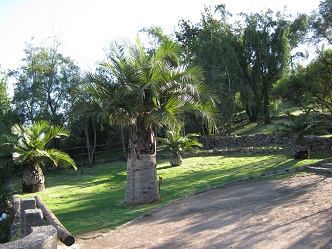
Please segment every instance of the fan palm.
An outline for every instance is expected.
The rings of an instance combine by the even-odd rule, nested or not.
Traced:
[[[156,142],[153,127],[166,125],[170,123],[174,123],[180,113],[191,111],[203,115],[207,123],[213,123],[216,117],[215,100],[213,95],[202,82],[204,77],[200,67],[189,67],[180,64],[179,56],[181,51],[179,46],[169,39],[164,39],[156,50],[145,51],[138,38],[136,44],[132,45],[125,43],[121,45],[116,42],[112,43],[109,61],[101,64],[101,73],[88,73],[87,78],[90,83],[86,86],[86,90],[102,105],[102,109],[109,115],[111,121],[129,127],[129,151],[127,161],[127,183],[125,197],[125,202],[129,204],[136,204],[152,202],[160,198],[158,189],[156,169]]]
[[[181,131],[182,126],[173,126],[173,128],[166,130],[165,134],[165,138],[157,138],[157,140],[161,142],[164,148],[170,151],[171,151],[172,155],[170,160],[170,164],[173,166],[177,166],[181,165],[183,161],[182,158],[181,153],[185,150],[191,149],[194,147],[203,147],[203,144],[199,142],[197,138],[200,135],[192,133],[182,136]]]
[[[59,138],[64,136],[68,136],[68,132],[65,129],[58,126],[50,126],[47,121],[39,121],[27,127],[17,124],[14,125],[11,130],[13,135],[17,137],[15,144],[13,144],[13,149],[12,156],[15,163],[24,165],[25,169],[23,173],[23,177],[22,188],[23,192],[37,192],[45,189],[45,178],[41,166],[51,162],[56,166],[61,166],[66,168],[70,165],[77,169],[75,162],[68,154],[56,149],[47,149],[48,143],[54,138]]]
[[[298,116],[291,114],[289,111],[286,113],[290,121],[283,123],[279,123],[278,126],[277,131],[290,136],[293,138],[295,146],[294,145],[293,156],[296,159],[305,159],[310,157],[310,151],[306,141],[305,136],[309,135],[318,134],[328,134],[328,131],[326,129],[327,124],[323,121],[314,121],[313,116],[310,110],[306,110],[302,115]]]

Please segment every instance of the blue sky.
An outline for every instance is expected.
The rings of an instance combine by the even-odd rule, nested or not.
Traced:
[[[320,0],[305,1],[301,0],[250,0],[170,0],[166,1],[150,0],[133,1],[129,0],[69,0],[0,0],[0,64],[3,69],[16,69],[24,55],[23,51],[26,42],[30,42],[32,37],[38,42],[43,42],[49,37],[58,36],[62,41],[61,52],[75,60],[84,70],[94,69],[96,62],[103,59],[104,53],[103,49],[107,47],[111,40],[123,37],[133,40],[139,29],[153,25],[162,26],[168,35],[177,26],[178,20],[183,18],[198,22],[204,5],[211,6],[222,3],[226,4],[226,9],[235,14],[241,12],[258,11],[270,8],[274,11],[282,10],[284,6],[288,5],[287,12],[295,14],[299,12],[308,13],[317,8]]]

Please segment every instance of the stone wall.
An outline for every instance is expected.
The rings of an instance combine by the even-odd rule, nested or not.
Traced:
[[[276,133],[271,134],[258,134],[254,135],[234,136],[217,137],[212,139],[213,146],[214,148],[229,149],[230,151],[234,148],[244,148],[267,147],[276,147],[280,146],[285,147],[291,147],[293,144],[292,140],[288,137],[282,136]],[[327,152],[332,151],[332,137],[320,136],[307,136],[306,139],[310,147],[310,150],[314,152],[317,151],[322,151]]]
[[[36,208],[36,202],[34,198],[19,199],[15,194],[13,197],[14,215],[14,221],[12,227],[12,237],[17,240],[3,244],[0,244],[0,249],[15,249],[19,248],[32,249],[57,249],[57,230],[51,225],[43,226],[43,218],[42,211]]]

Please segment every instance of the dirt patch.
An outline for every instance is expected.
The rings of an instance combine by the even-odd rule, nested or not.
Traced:
[[[175,248],[267,248],[271,249],[276,248],[308,249],[321,248],[332,248],[332,178],[320,175],[306,175],[287,178],[253,182],[248,182],[231,185],[224,189],[214,189],[169,203],[145,216],[138,218],[111,232],[103,234],[95,232],[77,236],[77,241],[73,246],[64,248],[119,248],[123,249],[132,248],[170,249]]]

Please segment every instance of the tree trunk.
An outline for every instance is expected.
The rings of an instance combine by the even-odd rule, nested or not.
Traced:
[[[125,140],[124,129],[123,124],[120,124],[121,141],[122,145],[123,157],[125,161],[126,158],[126,151]]]
[[[182,155],[176,154],[175,154],[171,156],[170,161],[171,166],[178,166],[182,165],[183,161],[182,157],[180,156]]]
[[[93,167],[95,163],[95,158],[96,140],[96,131],[95,122],[91,115],[90,114],[89,118],[84,119],[86,120],[84,130],[85,135],[86,139],[87,155],[88,153],[89,168]],[[90,124],[92,128],[93,143],[91,146],[90,139],[90,135],[89,128]]]
[[[265,124],[269,124],[271,123],[270,110],[270,106],[268,90],[267,91],[268,87],[269,86],[266,86],[262,89],[264,89],[264,99],[263,101],[264,105],[263,109],[264,113],[264,120]],[[266,82],[265,85],[267,84]]]
[[[246,105],[246,113],[248,116],[250,124],[251,123],[256,122],[258,118],[258,116],[256,112],[254,107],[251,106],[250,108],[249,105]]]
[[[149,203],[157,200],[160,198],[158,186],[156,164],[156,143],[153,130],[150,128],[142,128],[144,122],[138,122],[138,124],[132,127],[131,130],[129,140],[129,151],[127,161],[127,183],[125,197],[125,203],[132,205],[133,204],[138,204]]]
[[[295,145],[293,151],[293,158],[296,159],[308,159],[310,157],[310,153],[309,146],[307,145]]]
[[[43,172],[41,168],[38,164],[34,164],[34,165],[27,166],[29,167],[23,172],[23,174],[22,191],[26,193],[31,193],[43,191],[45,188],[45,178]]]

